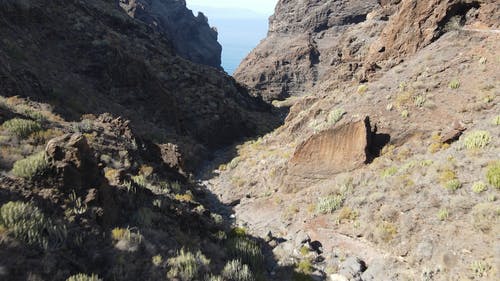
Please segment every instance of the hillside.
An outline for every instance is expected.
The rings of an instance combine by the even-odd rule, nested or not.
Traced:
[[[196,38],[172,37],[162,28],[153,28],[147,20],[125,12],[118,1],[30,1],[0,1],[0,202],[0,280],[207,280],[225,280],[236,274],[248,278],[268,279],[262,264],[275,264],[273,257],[263,257],[267,247],[262,241],[232,226],[228,213],[223,216],[210,208],[217,200],[193,179],[191,173],[212,157],[217,150],[244,138],[267,132],[279,123],[271,106],[247,94],[247,90],[220,70],[185,59],[178,51],[179,46],[199,45]],[[164,22],[170,29],[182,24],[195,28],[201,19],[208,29],[205,17],[195,18],[191,15],[176,22]],[[178,10],[188,14],[184,1],[160,1],[164,5],[175,3]],[[213,32],[200,35],[214,37]]]
[[[185,8],[185,1],[161,0],[0,1],[0,255],[0,280],[98,281],[103,280],[242,281],[301,281],[500,280],[499,234],[500,230],[500,5],[494,0],[415,1],[279,0],[270,22],[267,38],[243,60],[233,78],[193,56],[205,37],[215,38],[203,16],[195,17]],[[200,37],[175,36],[179,25],[193,27]]]
[[[269,35],[241,64],[235,78],[275,105],[290,108],[285,124],[270,134],[236,147],[235,156],[214,167],[218,176],[207,180],[206,185],[226,203],[238,202],[234,209],[238,222],[259,235],[271,232],[286,242],[275,246],[272,251],[282,264],[296,265],[297,270],[310,274],[314,280],[495,280],[499,278],[498,231],[500,213],[498,175],[500,149],[499,104],[499,44],[500,6],[493,1],[279,1],[275,14],[270,21]]]

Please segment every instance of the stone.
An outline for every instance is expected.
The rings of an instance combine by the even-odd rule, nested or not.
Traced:
[[[304,231],[302,230],[298,232],[295,238],[295,242],[297,247],[301,247],[300,246],[311,241],[311,239],[307,233]]]
[[[326,130],[312,136],[297,147],[293,156],[288,165],[288,174],[308,178],[324,178],[334,174],[349,171],[359,167],[366,163],[369,159],[369,147],[371,143],[371,132],[369,119],[365,118],[364,120],[355,122],[348,123],[332,129]]]
[[[77,133],[75,134],[67,134],[53,139],[48,142],[45,150],[48,160],[55,169],[55,171],[58,176],[63,182],[64,189],[69,190],[75,189],[76,190],[86,188],[99,186],[102,178],[93,152],[88,144],[86,138],[81,134]]]
[[[365,262],[360,259],[356,257],[350,257],[345,260],[345,261],[341,263],[339,273],[343,275],[349,277],[347,278],[352,279],[356,280],[359,279],[362,274],[367,268]]]

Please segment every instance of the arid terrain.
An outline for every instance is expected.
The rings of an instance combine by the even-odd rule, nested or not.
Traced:
[[[221,70],[217,34],[202,13],[195,18],[183,1],[167,0],[131,1],[0,0],[0,243],[0,280],[60,281],[135,280],[217,281],[313,281],[500,280],[500,4],[496,1],[386,0],[378,1],[280,0],[269,22],[269,35],[245,58],[232,78]],[[179,32],[179,25],[192,32]]]

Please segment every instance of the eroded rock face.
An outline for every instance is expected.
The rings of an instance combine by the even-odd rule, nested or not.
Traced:
[[[281,99],[288,96],[301,95],[325,77],[333,75],[339,75],[351,78],[353,72],[359,68],[359,57],[368,51],[366,45],[373,40],[372,36],[380,29],[378,22],[368,25],[360,25],[366,20],[368,13],[380,6],[376,0],[337,1],[317,0],[300,1],[296,0],[288,1],[282,0],[277,3],[276,12],[270,19],[268,36],[241,64],[234,75],[236,79],[257,90],[266,100]],[[331,68],[336,68],[337,74],[331,74]]]
[[[332,129],[326,130],[314,135],[298,146],[289,164],[288,174],[305,178],[325,178],[334,174],[351,170],[357,168],[370,160],[369,149],[371,144],[372,134],[368,117],[365,120],[349,123]]]
[[[144,22],[164,34],[172,44],[179,55],[194,62],[220,68],[222,47],[217,41],[218,36],[217,31],[209,26],[207,17],[200,12],[196,18],[193,14],[186,6],[186,2],[177,0],[119,0],[120,6],[132,17]]]
[[[411,1],[401,1],[397,7],[397,12],[390,18],[388,23],[380,35],[379,40],[372,45],[369,59],[373,61],[410,55],[414,53],[438,39],[442,35],[451,30],[462,29],[466,24],[468,29],[480,28],[481,29],[498,28],[500,15],[499,5],[490,0],[466,1],[459,0],[449,1],[431,0],[433,1],[421,1],[413,0]],[[389,1],[386,5],[394,4]]]
[[[459,0],[447,1],[435,0],[427,1],[407,0],[328,1],[324,0],[280,0],[277,5],[275,14],[270,18],[268,37],[259,44],[243,61],[234,75],[237,80],[256,90],[255,94],[260,95],[269,101],[294,96],[308,95],[313,87],[325,81],[343,83],[351,81],[365,82],[380,68],[389,68],[401,62],[405,57],[413,54],[436,40],[445,33],[453,30],[498,29],[500,13],[499,5],[492,0],[464,1]]]

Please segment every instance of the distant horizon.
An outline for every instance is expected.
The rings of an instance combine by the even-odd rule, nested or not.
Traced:
[[[215,0],[211,1],[205,0],[186,0],[188,8],[191,7],[199,6],[217,8],[224,8],[248,10],[262,15],[269,16],[274,13],[274,9],[278,0]]]

